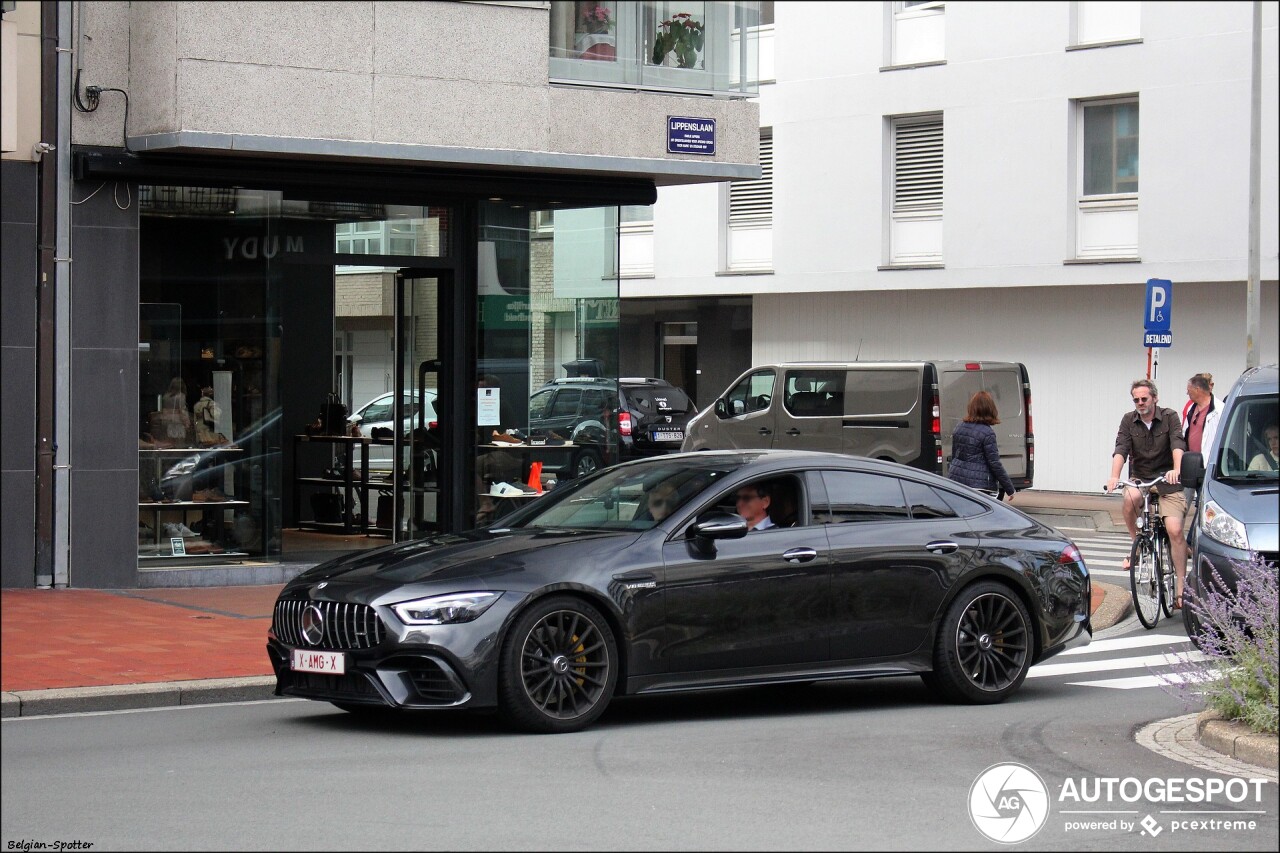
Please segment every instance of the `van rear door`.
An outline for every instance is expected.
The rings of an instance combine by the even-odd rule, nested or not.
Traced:
[[[949,466],[951,450],[951,437],[957,425],[965,419],[969,401],[976,391],[985,390],[991,394],[1001,422],[992,426],[996,434],[1001,462],[1017,488],[1031,487],[1026,429],[1027,421],[1023,383],[1025,368],[1016,363],[980,362],[954,362],[939,366],[940,382],[940,402],[945,457]]]

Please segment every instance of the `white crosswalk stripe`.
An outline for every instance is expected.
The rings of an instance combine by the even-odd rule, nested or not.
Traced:
[[[1108,582],[1123,581],[1122,586],[1128,586],[1128,572],[1122,568],[1123,562],[1129,555],[1131,548],[1131,540],[1126,533],[1112,533],[1092,531],[1078,536],[1068,533],[1083,555],[1087,566],[1091,574]]]

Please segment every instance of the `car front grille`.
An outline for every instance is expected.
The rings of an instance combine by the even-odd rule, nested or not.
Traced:
[[[361,673],[349,673],[340,675],[299,672],[285,669],[280,675],[281,689],[285,694],[342,701],[349,700],[384,703],[385,699],[372,684],[367,676]]]
[[[325,601],[293,600],[281,600],[276,603],[273,619],[273,631],[280,640],[288,645],[339,650],[356,650],[373,648],[379,645],[385,637],[385,628],[375,610],[367,605]],[[316,607],[321,613],[323,624],[323,636],[319,642],[312,643],[305,640],[302,631],[303,612],[309,607]]]

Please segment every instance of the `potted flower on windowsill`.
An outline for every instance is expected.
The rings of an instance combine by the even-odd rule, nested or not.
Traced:
[[[616,57],[616,47],[613,32],[615,23],[612,10],[602,3],[578,3],[578,12],[575,36],[575,46],[578,51],[578,58],[584,59],[613,61]]]
[[[678,68],[691,69],[697,67],[704,44],[704,31],[703,24],[692,17],[691,13],[678,13],[661,23],[655,37],[652,59],[652,65],[663,65],[669,57],[674,57]]]

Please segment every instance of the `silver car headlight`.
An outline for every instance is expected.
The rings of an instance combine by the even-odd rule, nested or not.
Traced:
[[[478,618],[502,595],[502,591],[481,591],[438,595],[402,602],[391,606],[399,619],[406,625],[433,625],[465,623]]]
[[[1208,500],[1201,511],[1201,531],[1212,539],[1224,545],[1244,551],[1250,550],[1245,525],[1223,510],[1216,502]]]

